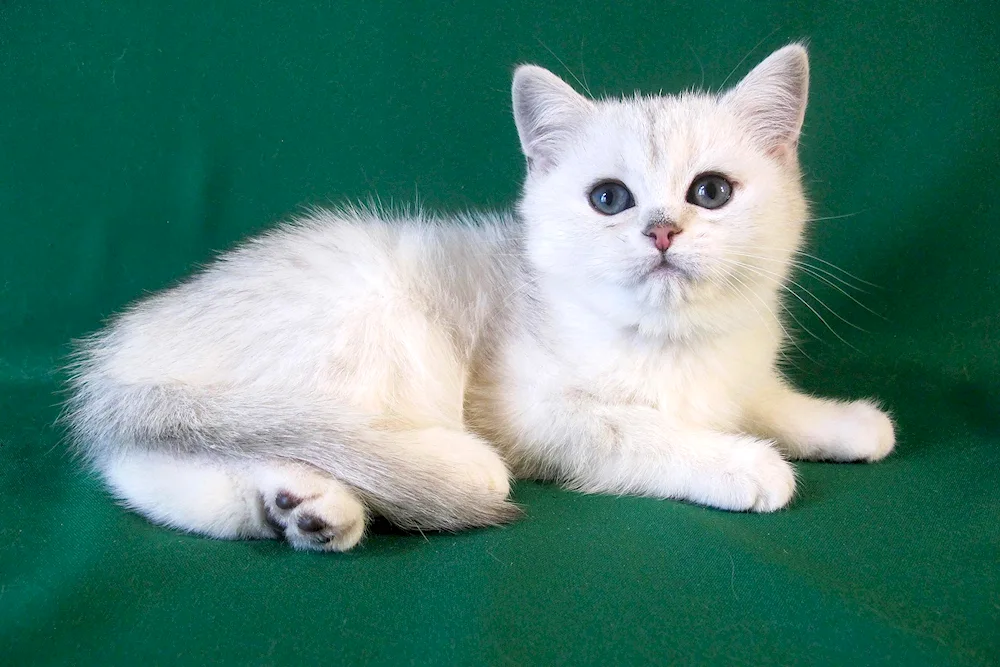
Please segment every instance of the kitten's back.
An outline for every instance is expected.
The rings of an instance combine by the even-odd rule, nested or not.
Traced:
[[[357,338],[371,335],[358,327],[373,318],[394,329],[393,317],[401,309],[417,308],[448,331],[459,348],[468,352],[487,322],[496,322],[505,296],[519,271],[518,228],[514,218],[494,215],[443,220],[414,216],[391,216],[352,210],[341,212],[320,211],[244,244],[183,284],[137,303],[85,348],[84,356],[124,382],[149,382],[165,377],[192,384],[237,383],[297,385],[317,382],[324,367],[320,360],[343,364],[336,356],[358,357]]]

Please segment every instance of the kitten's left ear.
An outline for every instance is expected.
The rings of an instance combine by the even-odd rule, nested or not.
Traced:
[[[791,44],[775,52],[758,65],[734,88],[723,96],[722,101],[734,110],[754,137],[769,154],[782,158],[794,156],[804,118],[808,94],[809,66],[806,49],[800,44]]]

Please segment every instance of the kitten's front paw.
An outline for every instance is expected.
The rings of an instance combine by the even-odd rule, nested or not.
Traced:
[[[703,478],[696,481],[692,501],[721,509],[737,511],[771,512],[786,506],[793,497],[795,489],[795,475],[792,467],[770,443],[750,438],[735,438],[732,447],[726,452],[718,469],[707,471]]]
[[[828,422],[829,433],[823,438],[824,442],[818,449],[814,458],[837,461],[877,461],[883,459],[893,450],[895,443],[894,425],[887,415],[868,401],[855,401],[841,406],[838,414]]]

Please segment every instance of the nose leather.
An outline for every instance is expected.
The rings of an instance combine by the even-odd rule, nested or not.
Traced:
[[[674,237],[681,232],[679,226],[672,222],[668,221],[657,221],[648,225],[643,231],[644,235],[650,238],[658,250],[665,252],[672,244]]]

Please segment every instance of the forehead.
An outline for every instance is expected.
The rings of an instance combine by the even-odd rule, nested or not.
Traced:
[[[674,175],[684,179],[692,172],[735,169],[749,147],[735,117],[712,96],[691,94],[677,97],[644,97],[599,102],[596,113],[584,131],[581,147],[586,154],[586,162],[600,169],[611,169],[623,174],[639,171],[663,177]]]

